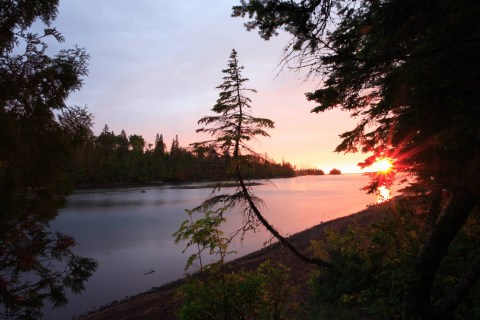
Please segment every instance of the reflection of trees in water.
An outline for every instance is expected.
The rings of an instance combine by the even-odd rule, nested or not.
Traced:
[[[86,70],[87,55],[83,49],[77,48],[61,51],[54,57],[46,55],[47,39],[63,41],[63,37],[54,29],[47,29],[40,35],[28,31],[34,20],[40,19],[50,28],[50,23],[56,16],[58,2],[45,0],[28,3],[6,0],[0,4],[0,19],[2,26],[0,33],[0,133],[2,137],[0,151],[0,317],[33,319],[40,318],[43,305],[47,300],[55,306],[66,305],[65,288],[77,293],[82,291],[85,280],[89,278],[96,267],[96,262],[90,259],[78,257],[70,251],[76,242],[70,236],[51,232],[47,223],[56,216],[70,190],[70,169],[75,153],[91,133],[92,117],[84,108],[67,108],[65,101],[71,92],[80,89]]]

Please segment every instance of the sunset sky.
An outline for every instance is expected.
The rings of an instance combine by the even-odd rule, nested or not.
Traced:
[[[249,78],[248,87],[256,89],[258,93],[251,95],[254,116],[269,118],[275,122],[276,128],[270,131],[271,138],[263,138],[253,143],[252,148],[277,161],[285,160],[300,167],[315,167],[329,171],[333,166],[345,172],[355,172],[360,169],[355,165],[365,156],[337,154],[332,151],[340,141],[338,135],[352,128],[357,121],[345,113],[338,110],[320,114],[309,113],[315,105],[307,101],[304,94],[320,86],[320,79],[306,80],[303,74],[286,69],[280,70],[278,65],[282,56],[283,48],[290,37],[285,33],[268,42],[261,39],[255,31],[247,32],[242,24],[247,20],[230,17],[231,7],[240,1],[212,0],[147,0],[137,1],[117,0],[113,1],[97,0],[62,0],[54,26],[65,36],[66,42],[59,45],[51,44],[52,49],[69,48],[75,45],[85,48],[90,55],[89,74],[81,91],[71,95],[68,105],[86,106],[94,116],[94,132],[98,135],[106,124],[118,135],[123,128],[129,134],[141,134],[149,143],[153,143],[156,133],[162,133],[168,148],[176,134],[182,147],[205,138],[196,133],[198,119],[210,113],[220,91],[214,88],[222,82],[221,70],[225,68],[232,48],[237,49],[240,65],[244,66],[243,76]]]

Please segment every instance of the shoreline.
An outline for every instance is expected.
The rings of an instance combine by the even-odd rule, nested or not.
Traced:
[[[179,185],[201,183],[205,183],[214,184],[220,181],[212,180],[190,180],[182,181],[166,180],[164,181],[158,181],[140,182],[136,183],[132,182],[130,183],[126,182],[110,183],[103,183],[81,184],[73,185],[73,190],[105,189],[114,188],[155,187],[157,186],[168,185],[173,185],[171,186]],[[281,176],[266,178],[248,178],[252,181],[265,180],[286,179],[308,176],[328,176],[351,175],[361,175],[364,173],[342,173],[340,174],[311,174],[288,176]],[[227,183],[234,180],[225,180]]]
[[[118,301],[114,301],[97,309],[75,317],[75,319],[92,320],[123,319],[156,319],[160,317],[165,320],[171,320],[176,319],[176,312],[182,303],[175,294],[176,290],[183,283],[184,277],[173,281]],[[360,211],[333,220],[327,221],[287,237],[299,250],[308,254],[313,254],[310,245],[311,240],[324,241],[326,230],[344,231],[353,221],[362,225],[368,225],[379,221],[386,213],[392,200],[381,204],[371,206]],[[290,276],[292,283],[305,284],[308,280],[311,274],[317,267],[305,263],[294,256],[277,242],[226,263],[234,270],[243,269],[247,270],[256,268],[259,264],[268,259],[273,261],[282,263],[291,269]],[[299,295],[299,299],[306,299],[306,291],[301,288],[303,293]]]
[[[235,180],[226,180],[222,181],[212,180],[196,180],[176,181],[172,181],[167,180],[163,181],[158,181],[140,182],[136,183],[132,182],[104,183],[100,183],[84,184],[73,185],[73,190],[105,189],[128,188],[154,187],[165,186],[172,186],[172,188],[182,188],[179,186],[184,185],[202,183],[208,183],[210,188],[211,185],[219,182],[231,183]],[[278,176],[280,177],[266,178],[252,178],[249,180],[269,180],[301,177],[299,176]]]

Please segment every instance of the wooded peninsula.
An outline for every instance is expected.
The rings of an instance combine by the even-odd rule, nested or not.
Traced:
[[[230,178],[224,157],[220,156],[214,149],[204,148],[181,147],[178,136],[173,139],[168,149],[161,134],[156,135],[155,144],[146,145],[145,139],[140,135],[134,134],[128,136],[123,129],[117,136],[106,124],[103,130],[97,137],[90,131],[85,143],[76,150],[76,154],[71,171],[76,186],[106,186],[130,184],[155,184],[167,182],[206,181],[216,181]],[[299,168],[285,161],[279,163],[265,155],[250,155],[248,166],[244,166],[244,174],[247,179],[263,179],[312,175],[323,175],[325,171],[314,168]],[[333,169],[329,174],[342,174],[338,169]]]

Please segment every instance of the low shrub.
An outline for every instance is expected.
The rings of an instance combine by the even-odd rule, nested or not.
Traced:
[[[357,223],[353,223],[346,232],[341,233],[332,231],[328,232],[328,239],[322,243],[314,243],[317,254],[329,259],[336,266],[333,272],[317,272],[311,279],[312,298],[307,319],[398,319],[402,318],[408,281],[411,276],[415,260],[429,228],[426,222],[426,216],[405,202],[398,201],[389,208],[388,213],[380,223],[364,227]],[[440,267],[433,289],[433,298],[442,296],[454,287],[457,282],[473,262],[473,257],[478,256],[480,240],[479,215],[477,211],[470,218],[450,247]],[[453,315],[453,319],[480,319],[480,289],[478,284]]]
[[[275,265],[267,261],[259,266],[257,270],[253,271],[226,272],[225,265],[217,264],[211,266],[200,276],[189,278],[186,283],[179,289],[178,293],[183,299],[183,304],[178,313],[180,319],[191,320],[230,319],[246,319],[273,320],[288,319],[288,315],[295,307],[294,296],[295,288],[288,283],[288,269],[280,264]]]

